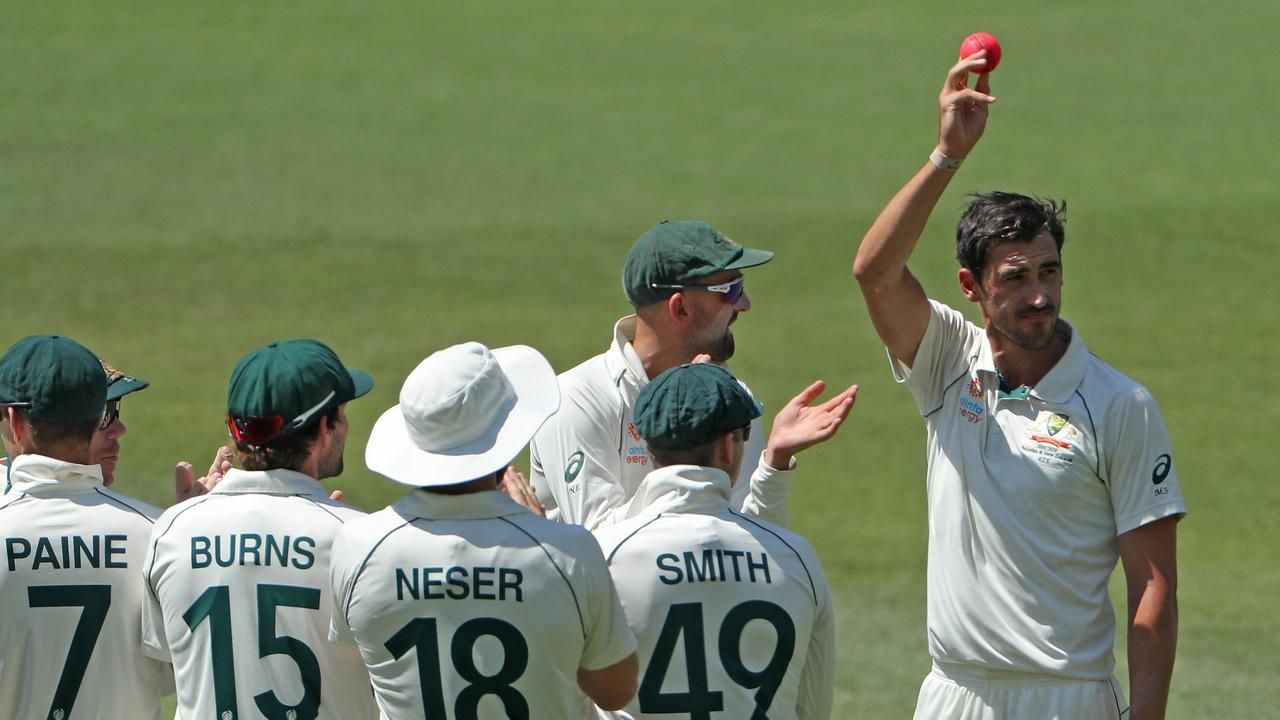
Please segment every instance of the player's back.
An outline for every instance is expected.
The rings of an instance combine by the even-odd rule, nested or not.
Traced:
[[[384,718],[522,718],[558,720],[577,715],[577,669],[600,669],[625,659],[634,649],[634,641],[622,615],[598,546],[586,530],[537,518],[497,491],[447,496],[412,492],[389,508],[347,525],[334,547],[335,637],[357,643],[367,664]]]
[[[596,532],[607,559],[629,622],[637,637],[642,677],[636,698],[621,712],[599,714],[603,718],[735,718],[766,717],[774,719],[825,717],[829,714],[834,637],[830,594],[818,558],[807,541],[781,527],[719,507],[645,514]]]
[[[153,593],[143,618],[147,652],[172,658],[177,679],[179,718],[312,718],[349,720],[377,716],[367,678],[357,653],[327,641],[331,610],[327,589],[330,543],[343,523],[364,514],[327,498],[320,485],[307,476],[287,471],[250,472],[232,471],[212,493],[169,509],[157,522],[147,566],[147,584]]]
[[[0,575],[0,716],[7,720],[160,718],[160,698],[173,686],[170,666],[143,656],[140,646],[140,617],[145,589],[139,580],[154,519],[160,510],[102,487],[98,466],[77,466],[34,456],[20,456],[13,465],[14,487],[0,501],[0,534],[4,537],[5,563]],[[58,482],[25,481],[24,470],[33,470],[33,464],[56,470]]]

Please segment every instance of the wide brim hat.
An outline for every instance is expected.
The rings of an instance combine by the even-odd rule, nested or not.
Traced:
[[[422,488],[454,485],[491,475],[506,467],[522,451],[548,418],[558,410],[561,397],[553,368],[537,350],[526,346],[511,346],[490,350],[480,343],[470,342],[446,348],[424,359],[407,378],[400,393],[400,403],[385,411],[374,425],[365,451],[366,464],[370,470],[402,484]]]

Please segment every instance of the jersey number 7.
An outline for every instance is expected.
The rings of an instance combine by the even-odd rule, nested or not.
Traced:
[[[78,606],[84,608],[77,623],[47,718],[60,720],[70,716],[84,676],[110,605],[111,586],[107,585],[53,585],[28,587],[29,608],[70,607]]]

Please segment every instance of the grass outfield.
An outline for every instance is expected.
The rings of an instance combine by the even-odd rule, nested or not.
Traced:
[[[225,436],[220,420],[230,368],[244,352],[278,337],[318,336],[379,381],[369,398],[352,403],[348,472],[335,482],[357,507],[380,508],[399,491],[363,468],[363,446],[376,415],[395,402],[401,380],[425,354],[463,339],[536,345],[562,370],[605,348],[613,320],[627,311],[618,280],[624,252],[643,230],[660,218],[704,218],[746,244],[777,250],[778,260],[747,275],[754,308],[739,320],[737,370],[773,409],[814,377],[863,386],[854,414],[836,441],[806,454],[793,499],[794,525],[819,547],[839,605],[838,718],[907,718],[928,665],[924,629],[924,429],[905,390],[895,387],[848,270],[856,242],[894,190],[924,162],[935,138],[935,93],[962,37],[978,29],[994,32],[1005,46],[988,133],[943,199],[911,265],[934,297],[960,306],[949,242],[966,191],[1001,187],[1069,199],[1064,310],[1097,355],[1147,385],[1163,405],[1190,514],[1180,531],[1181,631],[1169,718],[1267,717],[1277,708],[1278,491],[1269,450],[1280,419],[1280,388],[1269,365],[1280,347],[1274,279],[1278,100],[1272,75],[1277,6],[1269,0],[1151,5],[1137,2],[1011,3],[983,18],[974,3],[400,3],[364,4],[323,0],[310,3],[45,3],[11,7],[0,25],[0,227],[6,307],[0,345],[32,333],[65,332],[153,386],[128,400],[119,489],[167,505],[173,461],[187,457],[201,467]]]

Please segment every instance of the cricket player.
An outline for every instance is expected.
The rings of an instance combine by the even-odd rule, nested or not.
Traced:
[[[559,720],[580,716],[578,688],[602,707],[619,709],[636,693],[635,638],[628,627],[599,547],[587,530],[538,517],[497,489],[504,470],[561,402],[552,368],[538,352],[524,345],[493,349],[471,342],[444,349],[426,358],[405,380],[398,403],[378,419],[366,449],[369,469],[415,489],[386,509],[346,524],[333,543],[332,569],[334,604],[332,638],[357,645],[371,676],[383,719],[436,718]]]
[[[969,89],[967,73],[982,73],[986,56],[977,53],[951,67],[940,95],[940,135],[932,156],[887,205],[863,239],[852,267],[875,327],[887,347],[895,378],[908,386],[927,427],[929,533],[927,622],[933,669],[920,690],[916,719],[1115,718],[1126,716],[1126,702],[1113,674],[1114,621],[1107,582],[1119,558],[1128,588],[1129,662],[1133,720],[1164,717],[1176,642],[1176,526],[1185,511],[1165,424],[1149,391],[1090,354],[1077,330],[1061,318],[1063,205],[1002,191],[976,196],[960,220],[955,240],[961,293],[981,310],[982,326],[971,324],[957,311],[929,298],[906,265],[932,209],[984,131],[992,98],[986,73]]]
[[[0,360],[0,435],[12,461],[5,470],[11,489],[0,501],[0,527],[5,557],[0,577],[0,717],[8,720],[161,718],[161,697],[172,689],[172,668],[141,654],[141,611],[145,590],[139,579],[152,526],[160,510],[104,488],[103,470],[92,458],[91,441],[109,419],[103,415],[109,388],[101,365],[90,351],[69,338],[49,335],[28,337],[14,344]]]
[[[832,712],[835,644],[832,599],[819,559],[810,544],[796,533],[734,510],[730,492],[743,460],[746,440],[762,409],[740,383],[722,366],[690,363],[665,371],[642,389],[635,404],[635,423],[653,458],[653,466],[627,507],[626,520],[594,532],[604,551],[628,620],[638,637],[642,671],[638,695],[622,712],[601,712],[599,717],[620,720],[690,717],[800,719],[828,718]],[[788,466],[794,453],[832,437],[853,406],[855,386],[814,408],[807,407],[823,388],[819,381],[791,401],[776,417],[765,453],[769,466]]]
[[[742,247],[706,223],[695,221],[662,221],[639,238],[630,251],[623,269],[623,290],[637,312],[616,322],[610,349],[559,375],[562,397],[561,410],[546,423],[530,445],[531,485],[548,516],[592,529],[612,522],[613,512],[629,500],[651,467],[646,442],[636,431],[632,412],[637,394],[654,376],[704,354],[714,363],[725,363],[734,353],[735,345],[731,324],[752,306],[744,288],[743,270],[769,262],[774,253]],[[787,473],[767,472],[755,481],[751,480],[764,446],[758,427],[733,496],[733,508],[786,525],[790,486]]]
[[[128,431],[121,418],[121,400],[126,395],[149,387],[149,382],[127,375],[100,359],[100,364],[107,378],[107,393],[105,410],[101,425],[94,434],[91,444],[91,457],[93,462],[101,466],[104,487],[111,486],[114,481],[114,472],[119,460],[120,439]]]
[[[343,524],[363,514],[330,499],[319,480],[340,475],[347,430],[345,403],[366,394],[374,384],[367,373],[346,368],[330,348],[315,340],[276,341],[245,356],[234,369],[228,391],[227,422],[238,463],[208,493],[169,508],[156,523],[145,565],[147,600],[143,610],[143,650],[153,657],[174,662],[180,718],[261,718],[351,720],[377,717],[371,689],[358,653],[327,642],[331,611],[327,590],[330,542]]]

